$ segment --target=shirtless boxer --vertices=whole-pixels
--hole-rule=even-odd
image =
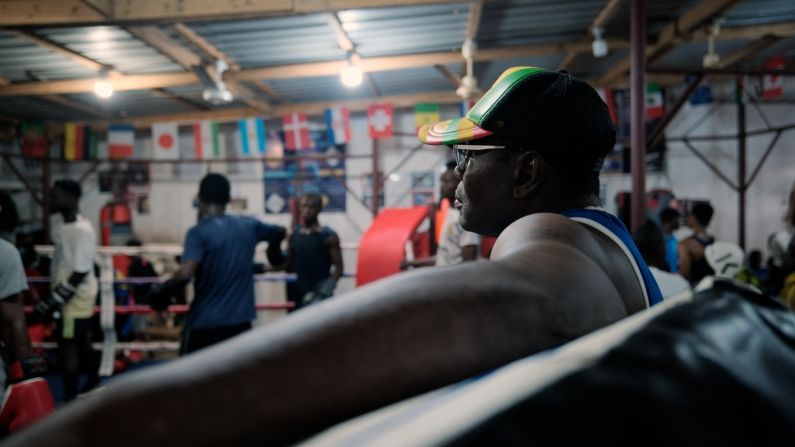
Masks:
[[[7,445],[46,446],[167,445],[171,446],[224,445],[277,445],[293,442],[335,423],[395,401],[483,373],[517,359],[559,345],[637,312],[660,300],[659,291],[624,227],[616,218],[598,210],[598,176],[602,158],[613,148],[615,136],[607,108],[593,88],[567,74],[518,66],[506,72],[464,118],[421,129],[419,138],[430,144],[455,145],[460,161],[457,172],[463,178],[456,195],[464,229],[499,236],[489,262],[479,261],[400,274],[360,288],[297,313],[276,324],[257,329],[183,359],[122,378],[96,396],[71,405],[16,438]]]

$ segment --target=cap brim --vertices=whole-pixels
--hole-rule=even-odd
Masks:
[[[473,122],[466,118],[459,118],[440,122],[431,125],[426,125],[421,128],[418,133],[419,140],[429,145],[450,145],[478,139],[491,135],[493,133],[478,126]]]

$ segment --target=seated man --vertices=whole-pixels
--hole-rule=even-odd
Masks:
[[[564,72],[555,73],[532,67],[516,67],[506,71],[465,117],[421,129],[420,138],[427,143],[453,146],[459,158],[457,173],[462,179],[454,201],[466,230],[499,236],[489,261],[477,261],[396,275],[310,307],[274,325],[257,329],[189,357],[119,379],[100,393],[58,413],[7,444],[24,446],[161,444],[166,445],[276,445],[295,442],[330,425],[384,405],[476,375],[537,352],[555,347],[644,309],[662,299],[659,290],[622,223],[598,208],[599,174],[602,158],[614,147],[615,133],[605,104],[593,88]]]

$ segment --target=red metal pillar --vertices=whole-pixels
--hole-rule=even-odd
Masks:
[[[48,152],[42,160],[42,165],[43,169],[42,174],[42,223],[44,243],[49,244],[51,239],[50,218],[50,210],[51,206],[50,196],[51,174],[51,160]]]
[[[630,71],[631,93],[631,161],[632,186],[631,205],[631,228],[633,232],[637,228],[644,223],[646,207],[645,202],[645,154],[646,150],[645,125],[645,74],[646,58],[645,54],[646,38],[646,29],[644,5],[644,0],[631,0],[631,67]]]
[[[372,170],[371,185],[372,189],[371,208],[374,217],[378,214],[379,204],[379,198],[381,185],[381,181],[379,167],[379,144],[378,139],[373,139],[372,166]]]
[[[738,121],[738,186],[737,190],[738,194],[738,243],[741,248],[745,249],[746,222],[746,212],[745,195],[747,187],[746,174],[746,142],[747,138],[746,131],[746,116],[744,102],[743,103],[744,92],[743,77],[739,75],[736,79],[736,94]]]

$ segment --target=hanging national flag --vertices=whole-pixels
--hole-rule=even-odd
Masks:
[[[597,91],[602,100],[604,101],[607,106],[610,117],[613,124],[617,124],[618,120],[617,113],[617,109],[614,95],[612,89],[608,87],[602,88],[597,88]]]
[[[369,134],[372,139],[378,139],[389,138],[393,136],[393,108],[391,104],[383,103],[370,105],[368,108],[367,118]]]
[[[327,127],[327,143],[330,145],[344,144],[350,141],[351,139],[350,117],[348,108],[342,107],[334,107],[325,110],[325,119]]]
[[[126,124],[113,124],[109,127],[107,140],[108,144],[108,156],[112,159],[117,159],[128,158],[132,156],[134,148],[134,129],[132,125]]]
[[[432,125],[441,120],[440,116],[439,105],[431,103],[420,103],[415,105],[415,131],[426,125]]]
[[[21,146],[22,153],[24,156],[42,158],[47,155],[49,144],[46,133],[46,126],[40,122],[24,122],[21,126],[21,133],[22,137]]]
[[[95,132],[91,131],[86,125],[85,137],[84,152],[84,160],[95,160],[99,158],[98,150],[99,142],[99,135]]]
[[[768,74],[762,76],[762,98],[766,100],[780,98],[783,94],[783,77],[778,74]],[[784,69],[784,57],[776,57],[767,60],[765,63],[765,68],[770,69]]]
[[[646,98],[646,119],[657,119],[662,117],[664,113],[663,93],[659,84],[651,83],[647,85]]]
[[[65,124],[64,141],[64,159],[71,161],[84,159],[84,150],[87,142],[86,137],[88,129],[86,125],[70,122]]]
[[[460,106],[461,110],[460,112],[460,116],[466,116],[466,115],[469,111],[475,105],[477,101],[474,99],[466,99],[461,102]]]
[[[180,152],[178,134],[178,126],[176,122],[167,122],[163,123],[155,123],[152,127],[153,155],[153,159],[166,160],[178,160],[180,157]]]
[[[194,149],[196,159],[208,159],[221,158],[222,154],[221,141],[218,122],[202,121],[194,124],[193,132],[194,134]]]
[[[711,88],[707,80],[705,79],[700,82],[698,87],[694,90],[689,99],[689,103],[694,106],[698,105],[709,104],[713,103],[713,98]],[[692,82],[692,80],[688,79],[688,82]]]
[[[309,132],[309,123],[306,113],[294,113],[283,116],[283,126],[285,138],[285,147],[292,150],[307,149],[314,147]]]
[[[238,129],[241,153],[244,157],[257,156],[263,156],[267,148],[267,138],[264,120],[261,118],[249,118],[238,121]]]

